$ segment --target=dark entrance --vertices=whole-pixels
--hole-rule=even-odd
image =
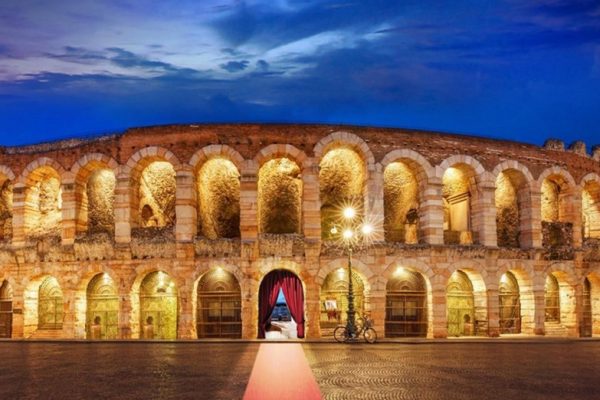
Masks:
[[[276,270],[267,274],[261,283],[259,293],[259,309],[258,332],[258,338],[265,338],[266,331],[271,322],[271,317],[276,307],[280,289],[282,292],[293,321],[297,324],[297,338],[304,338],[304,296],[302,283],[298,277],[292,272],[285,270]]]
[[[425,337],[427,334],[427,307],[426,286],[424,278],[418,273],[410,271],[401,268],[387,284],[386,293],[386,304],[385,337]]]
[[[231,273],[218,268],[205,274],[201,279],[198,285],[197,296],[198,296],[197,315],[197,330],[198,338],[241,338],[242,329],[241,310],[241,291],[239,283]]]
[[[4,281],[0,288],[0,338],[10,338],[12,334],[12,289],[8,281]]]
[[[582,302],[582,316],[580,336],[583,337],[591,337],[593,333],[593,319],[592,312],[591,289],[591,283],[589,278],[585,278],[584,282]]]
[[[552,274],[548,274],[546,279],[545,290],[545,322],[560,322],[560,293],[559,284],[557,278]]]

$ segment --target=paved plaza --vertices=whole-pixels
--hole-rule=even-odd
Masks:
[[[304,354],[324,399],[600,399],[600,341],[533,341],[521,340],[513,342],[464,343],[458,342],[408,344],[392,343],[345,345],[324,342],[302,344]],[[202,342],[150,343],[0,342],[2,361],[0,377],[0,399],[243,399],[261,343],[214,343]],[[274,381],[284,379],[294,386],[295,379],[286,375],[284,366]],[[286,347],[294,344],[280,343],[281,353],[286,354]],[[289,360],[273,360],[285,366]],[[270,357],[277,358],[277,351],[271,351]]]

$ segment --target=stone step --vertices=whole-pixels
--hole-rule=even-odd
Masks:
[[[33,339],[59,339],[63,338],[63,334],[62,330],[50,329],[39,329],[32,333],[32,335],[28,338]]]
[[[566,327],[565,327],[561,324],[557,322],[546,322],[545,325],[545,335],[548,336],[566,336],[568,335],[568,331]]]

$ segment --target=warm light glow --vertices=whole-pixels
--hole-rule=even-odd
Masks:
[[[500,282],[502,283],[506,283],[507,281],[506,273],[505,275],[504,273],[501,277]]]
[[[330,231],[331,234],[333,235],[337,235],[338,231],[336,226],[333,226]]]
[[[350,229],[346,229],[343,233],[343,235],[344,239],[348,240],[352,238],[354,236],[354,232]]]
[[[344,218],[348,219],[352,219],[355,217],[356,213],[355,209],[351,207],[346,207],[343,211]]]
[[[363,235],[367,236],[373,233],[373,226],[369,224],[364,224],[362,227],[362,231]]]

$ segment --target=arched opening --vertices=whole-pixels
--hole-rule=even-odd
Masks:
[[[321,287],[320,301],[321,303],[321,311],[320,324],[322,336],[332,336],[334,328],[341,324],[345,324],[347,320],[348,304],[348,272],[346,268],[340,268],[329,273],[326,277]],[[358,272],[352,270],[352,278],[354,297],[354,308],[359,316],[364,313],[365,305],[365,290],[364,283]]]
[[[560,302],[560,291],[559,284],[557,278],[551,273],[547,275],[545,283],[545,322],[555,322],[560,323],[561,319]]]
[[[364,212],[366,175],[366,166],[360,155],[350,148],[340,147],[328,151],[323,157],[320,163],[319,178],[321,209],[321,223],[323,239],[331,239],[331,229],[339,220],[340,209],[344,206],[351,205],[361,214]]]
[[[302,181],[299,166],[288,158],[277,158],[264,163],[259,170],[258,183],[258,205],[259,227],[260,233],[275,234],[301,234]]]
[[[202,164],[197,173],[197,192],[199,212],[199,231],[202,236],[212,240],[220,238],[235,238],[240,237],[240,174],[233,162],[224,158],[212,158]]]
[[[529,192],[527,182],[522,172],[512,169],[507,169],[499,174],[496,180],[495,203],[497,212],[496,217],[498,247],[512,247],[516,248],[520,247],[521,239],[521,233],[524,223],[524,216],[521,208],[529,201]]]
[[[585,184],[582,194],[583,232],[583,239],[600,239],[600,183],[593,181]]]
[[[592,285],[589,278],[587,277],[583,281],[582,302],[582,319],[580,325],[580,337],[592,337],[593,333],[593,323],[592,300]]]
[[[63,323],[63,315],[64,311],[63,304],[63,294],[58,282],[55,277],[47,277],[41,284],[39,288],[38,305],[38,329],[43,330],[61,330]]]
[[[444,173],[442,181],[443,185],[442,193],[444,204],[444,240],[445,244],[472,244],[478,242],[476,233],[474,232],[472,219],[473,209],[473,203],[477,196],[475,172],[472,167],[465,164],[457,164],[448,168]]]
[[[95,276],[90,282],[87,289],[87,301],[86,328],[87,338],[96,340],[105,339],[116,339],[118,336],[118,325],[119,301],[117,289],[115,283],[108,274],[104,273]]]
[[[145,160],[132,174],[132,185],[135,189],[133,198],[134,210],[132,221],[134,226],[141,228],[169,228],[174,227],[176,215],[175,214],[176,174],[174,168],[168,161]]]
[[[428,317],[427,288],[425,280],[421,274],[402,268],[398,268],[391,279],[387,282],[386,292],[385,337],[426,337],[428,328]]]
[[[398,161],[392,163],[387,166],[384,172],[384,221],[385,241],[400,242],[410,244],[418,243],[419,201],[419,184],[414,169],[406,163],[402,161]]]
[[[31,238],[46,236],[61,236],[60,224],[62,217],[61,211],[62,207],[62,194],[60,178],[57,172],[52,167],[44,166],[35,170],[28,176],[25,200],[24,225],[26,235]]]
[[[103,232],[108,233],[112,235],[114,231],[114,202],[116,179],[113,171],[103,166],[102,164],[94,162],[81,169],[76,179],[77,226],[77,234],[93,234]]]
[[[258,338],[265,338],[271,332],[279,332],[278,337],[287,338],[303,338],[305,329],[304,306],[304,295],[302,283],[298,276],[291,272],[286,270],[275,270],[268,273],[262,280],[259,291]],[[277,303],[283,303],[287,309],[285,312],[289,314],[289,318],[276,318],[275,314]],[[278,317],[281,317],[281,313],[278,313]],[[280,322],[278,319],[284,319]]]
[[[499,314],[500,334],[510,334],[521,333],[521,310],[520,289],[515,275],[509,271],[508,271],[500,277],[499,294]]]
[[[197,296],[197,330],[198,338],[241,338],[242,330],[241,303],[241,289],[237,280],[234,275],[220,268],[216,268],[203,276],[198,283]]]
[[[12,288],[8,281],[4,280],[0,288],[0,338],[11,338],[12,334],[12,325],[13,309],[12,305],[13,295]]]
[[[141,283],[140,292],[140,324],[141,338],[146,339],[156,339],[161,340],[177,338],[178,306],[177,289],[175,283],[168,274],[160,271],[148,274]]]
[[[553,174],[543,180],[541,188],[542,192],[542,205],[541,209],[542,215],[542,224],[543,246],[547,248],[554,248],[566,246],[572,246],[573,234],[573,224],[568,219],[569,204],[571,195],[570,188],[566,179],[562,176],[557,174]]]
[[[12,236],[13,195],[13,186],[11,181],[7,178],[0,174],[0,241],[9,240]]]
[[[472,282],[464,271],[457,270],[450,277],[447,287],[447,314],[448,336],[470,336],[474,334],[475,308],[475,302]]]

